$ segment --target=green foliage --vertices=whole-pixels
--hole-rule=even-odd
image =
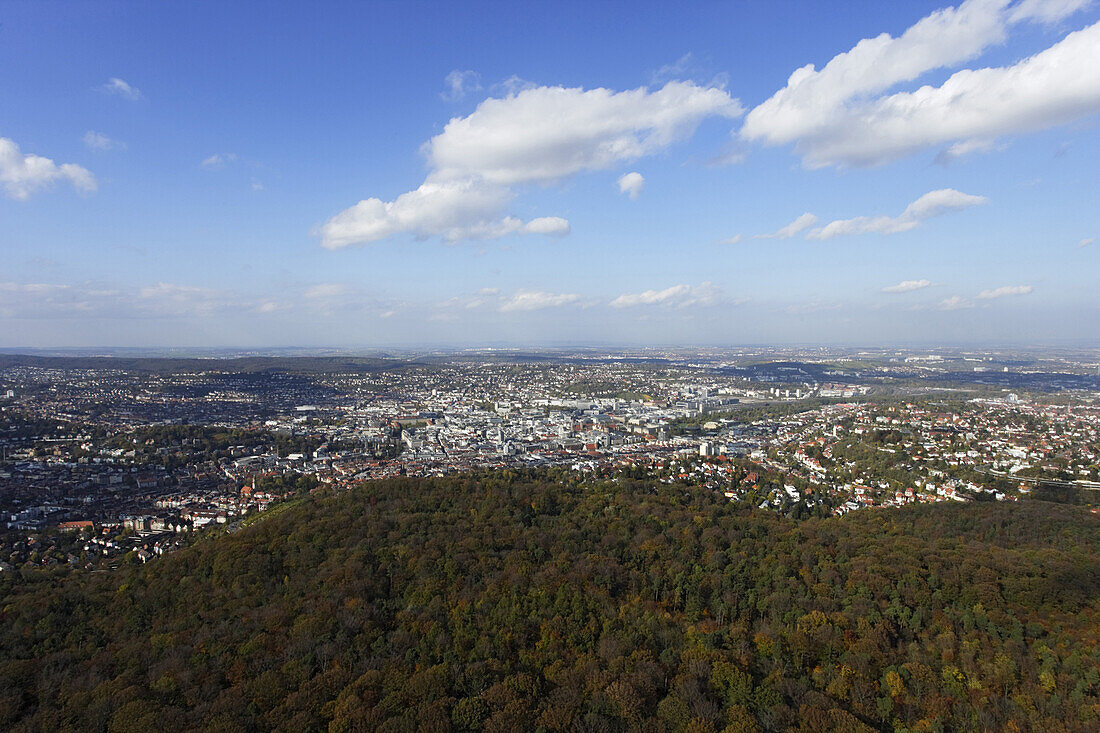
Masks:
[[[347,494],[305,493],[262,521],[147,564],[98,574],[0,576],[0,726],[5,729],[462,730],[787,730],[1094,730],[1100,703],[1100,541],[1095,518],[1076,507],[1043,503],[918,506],[797,522],[733,507],[712,492],[642,480],[584,481],[569,473],[501,471],[433,479],[395,479],[361,485]]]

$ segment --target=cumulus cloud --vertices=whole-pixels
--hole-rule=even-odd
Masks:
[[[133,101],[140,100],[142,96],[141,92],[135,87],[121,79],[112,77],[103,85],[99,88],[102,92],[118,96]]]
[[[522,228],[523,233],[540,234],[554,236],[563,236],[571,232],[571,228],[569,223],[566,219],[559,217],[540,217],[527,222]]]
[[[401,195],[389,203],[376,198],[366,199],[333,217],[322,228],[323,246],[334,249],[356,243],[377,241],[406,231],[420,238],[438,235],[449,241],[489,238],[519,231],[525,224],[516,217],[500,218],[512,196],[506,188],[488,184],[475,179],[447,181],[427,181],[415,190]]]
[[[51,159],[32,154],[23,154],[15,142],[6,138],[0,138],[0,185],[8,197],[21,201],[26,200],[36,191],[48,187],[57,181],[69,182],[78,192],[91,193],[97,189],[97,182],[92,173],[79,165],[71,164],[56,165]]]
[[[906,280],[894,285],[882,288],[882,292],[887,293],[904,293],[926,288],[930,286],[931,282],[925,278],[918,280]]]
[[[620,295],[611,302],[610,306],[614,308],[625,308],[656,305],[681,308],[696,305],[704,306],[717,304],[721,299],[723,291],[712,283],[708,281],[696,286],[684,284],[675,285],[661,290],[648,290],[638,293],[625,293]]]
[[[885,93],[897,84],[913,81],[932,70],[948,68],[973,59],[989,48],[1005,41],[1012,26],[1025,21],[1049,23],[1064,19],[1087,4],[1087,0],[1037,0],[1012,3],[1005,0],[969,0],[956,7],[937,10],[916,23],[897,39],[885,33],[859,42],[855,47],[834,57],[820,71],[811,64],[794,71],[785,87],[748,114],[741,132],[742,138],[774,145],[794,143],[806,167],[875,165],[933,146],[951,143],[955,155],[988,148],[996,136],[1039,130],[1100,111],[1100,23],[1070,34],[1053,46],[1010,67],[959,70],[939,86],[925,85],[916,90]]]
[[[89,131],[82,137],[85,146],[91,150],[99,151],[118,150],[125,150],[126,144],[112,139],[105,134],[93,131]]]
[[[630,172],[621,176],[618,180],[618,185],[620,193],[628,194],[631,199],[637,199],[641,192],[645,183],[645,179],[640,173],[634,172]]]
[[[1032,292],[1033,287],[1029,285],[1023,285],[1019,286],[1004,286],[993,289],[982,290],[977,297],[984,300],[1027,294]]]
[[[546,292],[521,290],[504,300],[499,307],[500,312],[530,311],[563,306],[575,303],[580,300],[580,295],[567,293],[558,294]]]
[[[743,239],[743,235],[739,233],[730,237],[720,240],[718,244],[731,245],[735,245],[740,243]]]
[[[228,164],[236,160],[237,157],[235,153],[216,153],[204,159],[200,164],[204,169],[213,170],[217,170],[223,168]]]
[[[773,233],[757,235],[753,238],[762,239],[787,239],[792,237],[812,226],[818,221],[818,216],[808,212],[799,216],[792,222]]]
[[[527,223],[505,214],[517,186],[533,184],[549,185],[585,171],[601,170],[654,153],[692,134],[702,119],[713,116],[737,117],[743,109],[725,90],[672,81],[654,92],[644,88],[619,92],[601,88],[534,87],[483,101],[471,115],[453,118],[440,133],[422,147],[431,169],[423,185],[390,201],[370,197],[338,214],[319,228],[324,247],[333,248],[375,241],[400,233],[423,237],[439,235],[450,241],[491,238],[514,233],[565,233],[567,222],[550,216]]]
[[[895,217],[884,216],[868,217],[864,216],[833,221],[823,227],[812,230],[806,235],[808,239],[826,240],[836,236],[866,233],[888,234],[908,231],[918,226],[922,221],[948,212],[960,210],[988,202],[988,198],[963,193],[953,189],[940,189],[925,194],[908,205],[900,215]]]
[[[449,177],[475,176],[493,184],[553,183],[582,171],[603,169],[651,154],[691,134],[703,119],[717,115],[734,117],[742,113],[741,105],[721,89],[698,86],[689,82],[670,82],[658,90],[639,89],[616,92],[604,88],[590,89],[539,86],[502,99],[485,99],[470,116],[453,119],[425,146],[429,161],[437,174]]]
[[[445,78],[445,91],[439,95],[445,100],[452,102],[460,100],[467,95],[481,90],[480,76],[477,72],[470,70],[456,70],[451,71]]]

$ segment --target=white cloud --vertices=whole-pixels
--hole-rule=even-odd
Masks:
[[[1077,246],[1080,248],[1086,247],[1092,245],[1095,241],[1095,237],[1087,237],[1089,238],[1084,238],[1079,241]]]
[[[926,279],[918,280],[906,280],[894,285],[882,288],[882,292],[887,293],[905,293],[929,287],[932,283]]]
[[[563,236],[571,232],[571,228],[569,223],[566,219],[559,217],[540,217],[530,221],[523,226],[522,231],[526,233],[547,235],[554,236]]]
[[[235,161],[237,157],[235,153],[216,153],[204,159],[201,163],[201,167],[210,170],[217,170],[223,168],[229,163]]]
[[[38,294],[67,289],[68,285],[44,283],[30,283],[0,282],[0,292],[8,292]]]
[[[119,150],[124,150],[126,147],[125,143],[118,141],[112,139],[105,134],[93,131],[88,131],[82,138],[85,145],[89,149],[98,151]]]
[[[422,237],[439,235],[450,241],[491,238],[516,233],[566,233],[566,220],[549,216],[526,223],[504,213],[518,186],[529,184],[552,184],[581,172],[604,169],[657,152],[692,134],[701,120],[713,116],[735,117],[743,110],[724,90],[682,82],[671,82],[658,90],[638,89],[620,92],[599,88],[534,87],[483,101],[471,115],[454,118],[423,147],[431,169],[423,185],[388,202],[371,197],[338,214],[320,227],[324,247],[333,248],[374,241],[403,232]]]
[[[744,144],[731,143],[723,147],[719,153],[707,159],[704,164],[708,167],[721,167],[743,163],[748,155]]]
[[[645,179],[640,173],[634,172],[630,172],[621,176],[618,180],[618,185],[620,193],[626,193],[633,200],[638,198],[645,184]]]
[[[972,153],[985,153],[990,151],[997,147],[993,140],[973,139],[954,143],[947,148],[939,152],[936,156],[934,162],[941,165],[946,166],[955,160],[966,156]]]
[[[56,165],[51,159],[32,154],[23,154],[15,142],[6,138],[0,138],[0,185],[8,197],[21,201],[26,200],[36,191],[47,187],[58,181],[67,181],[78,191],[84,193],[94,192],[97,188],[97,183],[92,173],[79,165],[71,164]]]
[[[155,285],[140,288],[138,295],[143,299],[158,298],[173,300],[177,301],[190,300],[211,292],[207,289],[199,287],[160,282]]]
[[[793,72],[786,86],[747,115],[741,136],[774,145],[792,143],[808,168],[832,165],[873,165],[947,142],[956,153],[987,148],[996,136],[1032,131],[1060,124],[1100,110],[1100,25],[1072,33],[1054,46],[1013,66],[958,71],[939,87],[927,86],[883,96],[893,85],[913,81],[931,70],[947,68],[972,59],[994,45],[1004,42],[1012,25],[1024,21],[1053,22],[1067,17],[1087,3],[1083,0],[1038,0],[1013,4],[1005,0],[968,0],[956,8],[939,9],[913,25],[898,39],[884,33],[832,58],[820,71],[810,64]]]
[[[603,169],[656,152],[691,135],[702,120],[712,116],[736,117],[743,111],[739,103],[721,89],[698,86],[689,82],[670,82],[659,90],[637,89],[618,92],[602,88],[586,90],[580,88],[536,87],[502,99],[490,98],[481,103],[470,116],[452,119],[441,133],[426,144],[426,153],[434,170],[443,177],[475,176],[494,184],[552,183],[583,171]]]
[[[787,239],[792,237],[815,224],[818,220],[817,216],[808,212],[799,216],[792,222],[773,233],[769,234],[755,235],[755,239]]]
[[[655,305],[680,308],[698,305],[703,306],[714,305],[722,300],[722,290],[709,281],[694,287],[683,283],[660,290],[649,290],[638,293],[623,293],[609,303],[612,308],[625,308]]]
[[[693,60],[693,53],[687,52],[676,61],[672,63],[663,65],[653,73],[651,79],[653,84],[661,84],[670,80],[683,78],[692,64]]]
[[[303,296],[308,299],[316,299],[337,297],[348,293],[348,288],[345,284],[337,283],[323,283],[309,287],[304,291]]]
[[[1046,24],[1052,24],[1062,20],[1077,11],[1091,4],[1092,0],[1023,0],[1011,9],[1010,19],[1015,22],[1026,20],[1034,20]]]
[[[743,235],[739,233],[730,237],[723,239],[718,242],[719,244],[730,245],[735,245],[740,243],[743,239]]]
[[[119,96],[132,101],[140,100],[143,96],[139,90],[122,79],[112,77],[106,83],[99,88],[103,92]]]
[[[492,91],[507,96],[511,96],[526,90],[538,88],[538,84],[522,78],[514,74],[492,86]]]
[[[454,102],[462,99],[467,95],[481,90],[480,77],[477,72],[469,70],[456,70],[451,71],[445,78],[446,89],[440,95],[444,100]]]
[[[937,307],[941,310],[949,311],[969,308],[974,307],[972,303],[966,299],[960,296],[951,296],[941,301]]]
[[[500,312],[529,311],[555,307],[559,307],[575,303],[581,298],[576,294],[559,294],[537,291],[518,291],[502,303],[499,308]]]
[[[1010,296],[1022,295],[1032,293],[1033,287],[1029,285],[1024,285],[1020,286],[1004,286],[993,289],[982,290],[976,298],[986,300]]]
[[[816,300],[804,303],[791,304],[784,309],[786,313],[793,315],[804,315],[828,311],[840,310],[842,306],[838,303],[823,302]]]
[[[415,190],[398,196],[394,201],[386,202],[376,198],[367,199],[340,213],[324,224],[321,230],[324,247],[335,249],[356,243],[377,241],[404,232],[423,238],[438,235],[449,241],[489,238],[519,231],[525,224],[515,217],[500,218],[512,196],[508,189],[471,179],[446,182],[427,181]]]
[[[917,227],[922,221],[948,212],[956,211],[985,203],[989,200],[984,197],[966,194],[953,189],[940,189],[925,194],[908,205],[906,209],[897,217],[882,216],[870,217],[865,216],[833,221],[823,227],[812,230],[807,235],[807,239],[826,240],[836,236],[866,233],[890,234],[908,231]]]

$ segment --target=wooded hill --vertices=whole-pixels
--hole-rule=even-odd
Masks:
[[[1082,508],[1046,503],[947,505],[859,511],[847,516],[798,522],[735,507],[710,492],[644,481],[587,482],[569,473],[543,471],[381,481],[335,496],[316,495],[232,534],[217,536],[154,562],[103,573],[3,573],[0,579],[0,727],[9,730],[147,731],[152,730],[724,730],[1097,730],[1100,719],[1100,523]]]

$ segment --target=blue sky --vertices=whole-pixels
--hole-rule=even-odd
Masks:
[[[1100,5],[1076,0],[972,0],[966,3],[507,3],[5,3],[0,6],[0,346],[311,346],[833,343],[864,344],[1097,342],[1100,338],[1100,199]]]

